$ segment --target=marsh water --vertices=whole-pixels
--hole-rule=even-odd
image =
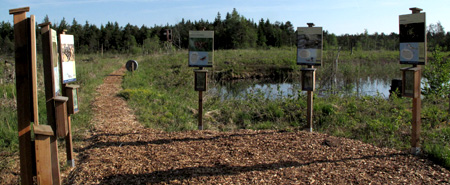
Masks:
[[[292,79],[266,80],[262,80],[239,80],[218,82],[210,88],[209,92],[217,96],[221,97],[222,100],[233,99],[244,99],[250,96],[262,96],[269,99],[285,98],[290,97],[295,98],[301,93],[307,93],[301,90],[301,80]],[[392,78],[387,77],[385,78],[376,78],[367,77],[363,78],[360,78],[356,80],[342,79],[336,79],[335,82],[316,80],[316,88],[315,93],[319,96],[326,96],[330,94],[336,94],[360,96],[380,96],[385,98],[389,98],[389,92]]]

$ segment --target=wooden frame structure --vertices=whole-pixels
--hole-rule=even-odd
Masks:
[[[416,155],[420,153],[421,149],[420,148],[420,142],[421,120],[421,89],[420,85],[421,77],[421,65],[425,65],[427,63],[426,52],[425,54],[424,62],[413,63],[413,66],[408,68],[401,68],[402,74],[402,94],[403,96],[412,98],[412,118],[411,141],[411,153]],[[422,9],[414,7],[415,8],[410,8],[413,14],[421,14]],[[427,52],[426,45],[426,34],[425,36],[425,45],[423,49]],[[402,62],[400,57],[400,64],[407,64]],[[402,36],[400,32],[400,37]]]

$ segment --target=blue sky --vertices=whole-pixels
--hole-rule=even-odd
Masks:
[[[30,6],[30,11],[27,15],[35,14],[37,23],[41,23],[46,14],[53,23],[62,21],[63,16],[70,25],[74,17],[80,25],[87,21],[91,24],[102,25],[109,21],[113,22],[117,21],[122,27],[128,23],[139,26],[145,25],[150,27],[156,25],[176,24],[183,19],[188,20],[206,20],[213,21],[219,11],[224,19],[226,14],[235,8],[242,15],[257,22],[262,18],[269,19],[272,23],[276,21],[284,22],[291,21],[294,27],[305,26],[307,22],[312,22],[330,32],[339,35],[347,33],[353,34],[363,33],[366,28],[369,33],[382,32],[388,34],[392,32],[398,33],[398,15],[411,13],[409,7],[418,7],[424,9],[427,15],[427,25],[440,21],[446,32],[450,30],[450,14],[447,10],[450,6],[450,0],[339,0],[250,0],[149,0],[19,0],[0,0],[0,21],[12,21],[13,16],[8,13],[9,9]]]

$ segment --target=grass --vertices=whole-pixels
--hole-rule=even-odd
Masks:
[[[127,61],[126,56],[117,57],[112,55],[101,57],[94,55],[77,55],[77,81],[73,84],[79,84],[81,88],[79,90],[79,113],[71,116],[75,140],[88,129],[92,126],[88,123],[93,116],[92,113],[90,103],[96,95],[96,87],[102,83],[104,77],[113,71],[116,70]],[[18,151],[17,122],[16,93],[15,82],[5,83],[0,84],[0,139],[0,150],[13,153]],[[44,85],[43,78],[42,58],[38,54],[38,95],[39,117],[39,124],[47,124],[47,119],[45,103]],[[6,67],[3,62],[0,66],[3,72]],[[2,74],[3,81],[5,79],[3,73]],[[11,59],[7,61],[13,61]]]
[[[136,112],[140,122],[149,127],[170,131],[175,131],[196,129],[197,119],[198,94],[194,90],[193,68],[187,68],[187,51],[182,51],[169,55],[161,55],[144,58],[139,63],[140,68],[134,75],[126,74],[123,83],[124,90],[119,94],[126,99]],[[381,147],[389,147],[401,150],[409,149],[410,145],[411,113],[412,99],[394,97],[387,99],[381,96],[355,96],[351,94],[337,94],[324,97],[314,96],[314,129],[319,132],[337,136],[360,140]],[[211,91],[204,92],[203,108],[204,114],[204,128],[212,130],[230,131],[238,129],[262,129],[301,130],[306,128],[306,98],[304,92],[296,96],[279,96],[275,98],[268,98],[264,92],[256,90],[239,98],[223,98]],[[214,70],[214,78],[223,71],[227,71],[229,76],[238,78],[253,77],[256,72],[261,74],[280,69],[288,69],[288,78],[297,78],[300,67],[295,64],[295,50],[290,48],[264,50],[236,50],[216,51],[214,69],[208,69],[211,74]],[[423,99],[422,120],[422,145],[426,154],[448,168],[449,159],[448,130],[448,100],[436,97]],[[399,77],[401,65],[397,62],[398,52],[390,51],[358,51],[351,55],[347,50],[340,53],[338,75],[342,75],[343,79],[362,78],[388,78]],[[324,57],[325,61],[323,66],[317,71],[318,78],[327,78],[332,68],[331,62],[335,60],[336,51],[326,51]],[[209,87],[215,86],[216,80],[209,80]]]

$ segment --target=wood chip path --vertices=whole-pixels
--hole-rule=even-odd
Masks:
[[[72,170],[65,182],[69,184],[370,184],[450,184],[450,172],[438,165],[434,164],[428,160],[414,156],[392,149],[375,147],[358,141],[324,135],[319,133],[274,131],[268,130],[263,131],[241,130],[233,132],[197,131],[174,132],[170,133],[146,128],[140,125],[125,101],[116,95],[121,89],[121,81],[125,69],[121,68],[107,77],[102,85],[97,88],[100,95],[93,104],[95,117],[92,121],[95,126],[85,144],[77,147],[78,159],[76,168]]]

